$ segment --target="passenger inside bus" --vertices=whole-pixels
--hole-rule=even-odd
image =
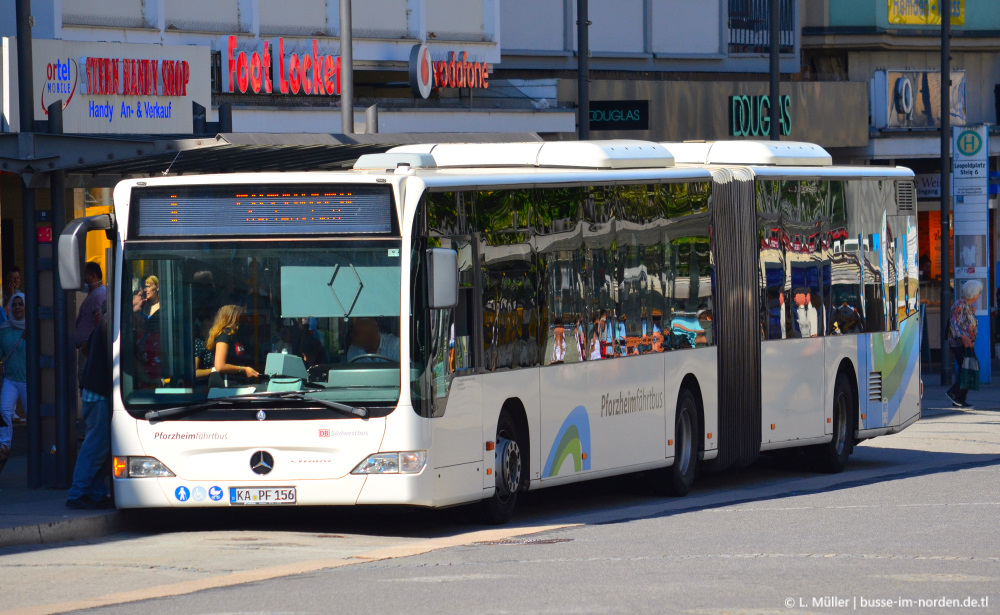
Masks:
[[[141,315],[142,333],[141,337],[137,337],[137,354],[141,368],[137,374],[144,383],[151,386],[157,386],[161,384],[162,370],[160,312],[160,285],[158,277],[150,274],[145,280]]]
[[[277,339],[272,346],[272,351],[292,354],[302,357],[304,363],[307,368],[317,365],[329,363],[328,353],[324,345],[317,336],[317,332],[311,324],[316,319],[304,318],[288,319],[288,323],[282,326]]]
[[[812,301],[812,296],[808,288],[800,286],[793,289],[791,306],[794,311],[791,320],[795,337],[817,337],[819,333],[818,320],[818,312]]]
[[[209,379],[209,386],[214,387],[222,387],[229,386],[228,377],[235,376],[250,379],[258,378],[259,374],[252,366],[235,365],[229,362],[231,349],[233,358],[238,354],[237,346],[235,342],[240,318],[246,310],[241,306],[230,304],[222,306],[217,313],[205,343],[206,349],[210,353],[213,367]]]

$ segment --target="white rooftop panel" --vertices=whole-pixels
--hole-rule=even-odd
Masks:
[[[766,141],[734,140],[728,141],[678,143],[664,143],[678,162],[692,164],[772,165],[777,166],[832,166],[832,158],[826,150],[816,144],[790,141]]]
[[[608,140],[604,141],[565,141],[537,143],[458,144],[454,143],[406,145],[390,149],[386,155],[419,153],[433,155],[437,168],[504,167],[593,168],[600,169],[660,168],[673,166],[673,156],[664,146],[652,142],[632,140]]]

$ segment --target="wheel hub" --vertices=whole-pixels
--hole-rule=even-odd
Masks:
[[[521,480],[521,456],[519,447],[516,441],[500,437],[497,443],[496,466],[496,480],[497,488],[501,495],[505,496],[518,492]]]

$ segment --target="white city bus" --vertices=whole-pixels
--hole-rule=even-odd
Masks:
[[[764,451],[800,446],[818,471],[841,471],[857,441],[899,431],[920,417],[915,214],[911,171],[902,168],[832,166],[828,153],[811,144],[755,142],[664,144],[632,141],[412,145],[361,158],[352,171],[210,175],[122,181],[114,191],[114,214],[73,221],[59,241],[60,270],[65,286],[78,289],[85,233],[106,228],[113,236],[113,439],[115,495],[118,507],[401,504],[436,507],[475,503],[485,519],[500,523],[511,517],[519,491],[647,470],[668,494],[686,494],[700,464],[723,468],[749,464]],[[227,350],[220,362],[206,346]]]

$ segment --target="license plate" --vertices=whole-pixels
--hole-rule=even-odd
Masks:
[[[230,505],[287,505],[296,503],[296,487],[276,487],[256,488],[230,487]]]

